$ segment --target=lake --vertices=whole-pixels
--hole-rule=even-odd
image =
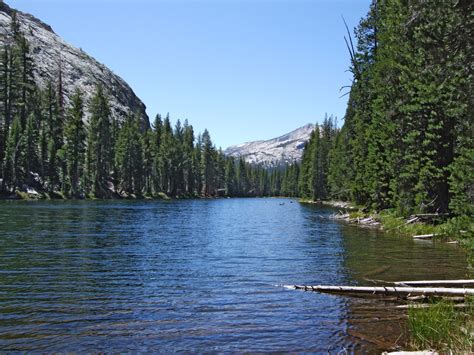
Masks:
[[[459,278],[466,277],[466,254],[456,245],[419,241],[347,225],[329,218],[333,210],[299,204],[295,199],[262,199],[179,200],[175,201],[0,201],[0,349],[4,351],[108,351],[161,352],[176,351],[286,351],[335,352],[342,350],[377,352],[396,342],[402,344],[405,338],[405,311],[394,308],[396,303],[384,300],[372,300],[284,289],[283,284],[369,285],[367,278],[389,280]]]

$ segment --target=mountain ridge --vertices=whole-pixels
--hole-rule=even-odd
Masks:
[[[49,81],[56,85],[60,74],[62,78],[62,86],[66,105],[70,100],[77,87],[83,92],[86,101],[90,100],[95,92],[95,87],[99,84],[103,85],[104,90],[109,97],[109,103],[112,116],[122,122],[130,113],[138,113],[142,118],[146,126],[149,126],[149,119],[146,113],[146,106],[136,95],[128,83],[105,65],[101,63],[81,49],[73,46],[55,32],[51,26],[32,15],[12,8],[3,1],[0,1],[0,44],[5,46],[11,34],[10,24],[12,15],[16,13],[21,31],[29,43],[31,56],[35,65],[34,77],[37,85],[44,89]],[[89,119],[89,113],[85,111],[85,121]]]
[[[265,140],[252,141],[228,147],[224,152],[226,155],[238,158],[242,158],[247,162],[251,164],[261,165],[267,167],[275,167],[301,160],[303,149],[306,143],[309,139],[315,127],[314,124],[309,123],[292,131],[277,137]]]

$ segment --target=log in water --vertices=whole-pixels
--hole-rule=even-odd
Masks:
[[[450,287],[455,286],[465,286],[474,287],[474,280],[468,279],[464,280],[429,280],[407,281],[400,281],[392,283],[398,286],[446,286]]]
[[[432,287],[402,287],[378,286],[374,287],[362,286],[334,286],[318,285],[314,286],[302,285],[293,285],[291,286],[285,286],[285,288],[291,288],[308,291],[313,291],[333,293],[348,293],[371,294],[396,295],[404,296],[409,295],[441,296],[463,296],[474,295],[474,289],[466,288],[444,288],[440,287],[436,288]]]

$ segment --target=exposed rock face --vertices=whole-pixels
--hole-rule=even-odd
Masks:
[[[122,120],[131,112],[138,112],[143,118],[145,125],[149,126],[149,120],[144,105],[125,81],[114,73],[104,65],[100,63],[80,49],[71,46],[55,33],[50,26],[31,15],[17,11],[17,17],[20,24],[21,31],[29,43],[32,57],[35,64],[35,81],[43,89],[49,81],[57,85],[60,70],[61,72],[63,89],[66,105],[77,87],[84,93],[86,102],[93,96],[97,84],[102,84],[105,92],[109,95],[111,113],[117,120]],[[10,7],[0,0],[0,46],[6,41],[10,32],[11,16],[13,11]],[[89,115],[86,109],[86,121]]]
[[[229,147],[225,150],[225,154],[235,157],[240,157],[244,158],[246,162],[253,164],[259,164],[268,167],[275,167],[283,164],[301,160],[304,147],[315,127],[313,124],[308,124],[287,134],[273,139],[261,141],[250,142]]]

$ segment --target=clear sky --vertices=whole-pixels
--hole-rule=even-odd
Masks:
[[[288,132],[310,122],[320,122],[326,112],[343,118],[348,96],[340,98],[340,87],[350,84],[351,76],[346,71],[349,59],[343,38],[345,34],[342,15],[352,29],[367,11],[370,0],[112,0],[6,0],[9,5],[22,11],[31,13],[53,27],[56,33],[73,45],[83,49],[125,79],[145,104],[151,121],[156,114],[169,112],[172,120],[187,118],[198,132],[208,128],[216,145],[223,147],[248,141],[271,138]]]

